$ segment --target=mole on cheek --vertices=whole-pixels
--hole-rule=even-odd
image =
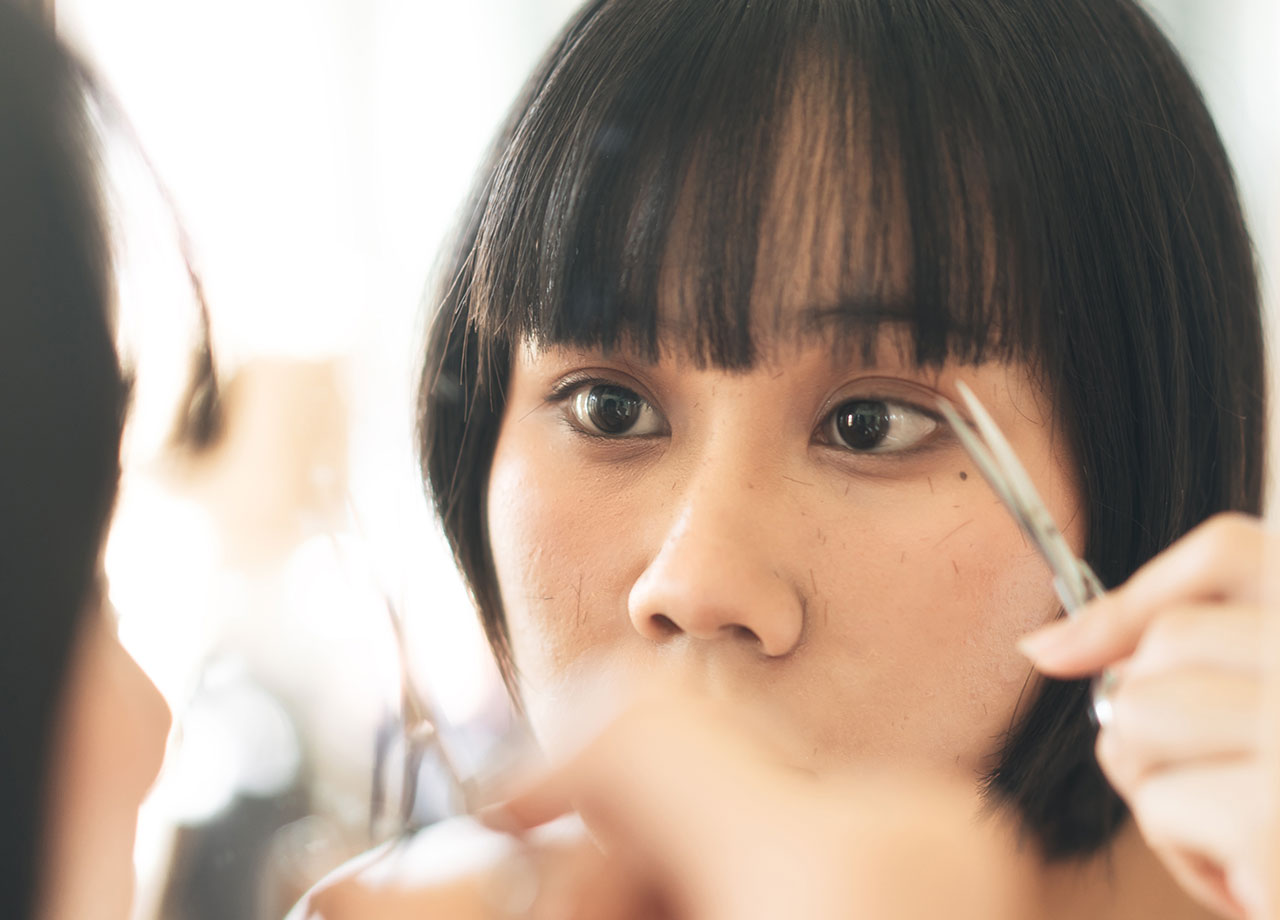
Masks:
[[[960,480],[967,480],[968,476],[966,471],[960,471],[959,476]]]

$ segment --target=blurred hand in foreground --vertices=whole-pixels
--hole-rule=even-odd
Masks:
[[[442,869],[442,863],[458,863],[459,839],[478,840],[476,827],[432,830],[402,850],[374,854],[323,882],[292,915],[310,920],[497,917],[707,920],[795,917],[866,916],[896,920],[1023,917],[1026,895],[1012,834],[993,818],[979,816],[980,803],[972,786],[910,771],[869,771],[836,779],[820,778],[787,765],[733,706],[673,692],[657,692],[633,704],[569,758],[481,817],[496,833],[463,868]],[[584,816],[591,833],[544,835],[537,829],[574,812]]]

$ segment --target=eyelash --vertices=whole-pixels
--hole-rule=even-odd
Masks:
[[[814,431],[814,438],[821,444],[843,455],[861,458],[901,459],[928,451],[946,433],[947,424],[939,414],[914,402],[873,392],[853,396],[846,396],[824,413]],[[935,423],[935,429],[924,436],[920,442],[905,449],[894,451],[857,450],[851,447],[832,442],[825,434],[825,430],[833,424],[835,414],[843,407],[853,402],[879,402],[929,419]],[[546,401],[551,404],[565,406],[584,389],[599,386],[613,387],[626,391],[645,403],[654,413],[659,411],[654,403],[632,386],[615,379],[585,373],[571,376],[559,382],[551,389]],[[615,443],[630,441],[647,441],[656,436],[650,435],[629,436],[625,434],[612,436],[589,430],[578,422],[570,408],[563,413],[563,421],[572,432],[595,442]]]
[[[632,388],[618,381],[592,375],[572,375],[554,384],[547,398],[547,403],[558,404],[565,402],[577,391],[587,386],[616,386],[627,390]]]

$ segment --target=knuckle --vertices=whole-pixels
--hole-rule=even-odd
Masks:
[[[1235,570],[1242,558],[1251,558],[1261,550],[1263,543],[1263,531],[1259,519],[1240,512],[1223,512],[1211,517],[1189,533],[1182,541],[1181,559],[1187,571],[1206,572],[1217,570]]]
[[[1217,540],[1234,546],[1258,539],[1262,532],[1260,522],[1256,517],[1237,511],[1220,512],[1207,521],[1206,530]]]

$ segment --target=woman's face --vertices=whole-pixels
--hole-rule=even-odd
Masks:
[[[134,879],[133,850],[139,808],[160,767],[170,723],[170,712],[159,692],[120,643],[115,630],[115,615],[102,591],[85,616],[69,664],[69,678],[52,752],[51,795],[41,917],[45,920],[68,918],[125,918],[130,916]]]
[[[863,758],[906,759],[973,774],[988,767],[1031,676],[1014,640],[1058,611],[1046,567],[935,411],[938,394],[956,401],[956,382],[967,382],[995,417],[1075,548],[1080,548],[1084,523],[1078,487],[1064,437],[1056,431],[1045,397],[1021,365],[1003,363],[920,371],[899,357],[900,340],[883,333],[871,360],[832,361],[829,343],[780,347],[745,373],[697,367],[673,354],[651,363],[621,354],[525,347],[516,356],[488,488],[488,529],[521,689],[535,729],[548,744],[571,730],[576,675],[585,668],[670,677],[758,712],[800,767],[829,771]]]

